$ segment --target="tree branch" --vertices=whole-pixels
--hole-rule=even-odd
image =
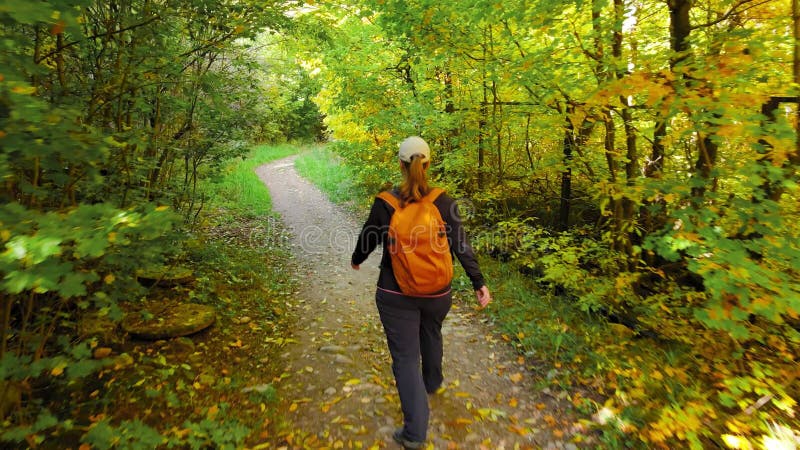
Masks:
[[[772,0],[763,0],[759,1],[753,0],[739,0],[725,13],[717,19],[701,24],[693,25],[688,28],[691,30],[697,30],[697,29],[710,27],[718,24],[728,19],[735,14],[745,11],[770,2]],[[740,10],[738,8],[753,2],[756,2]]]
[[[70,42],[59,47],[44,55],[34,59],[34,62],[37,64],[59,53],[63,50],[86,40],[110,36],[128,31],[145,26],[160,19],[159,15],[146,20],[146,21],[116,30],[109,30],[105,32],[92,35],[82,39]]]

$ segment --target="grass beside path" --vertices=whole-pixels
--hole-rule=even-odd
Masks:
[[[224,170],[221,178],[212,184],[210,193],[212,200],[212,204],[252,216],[271,214],[272,206],[268,191],[255,173],[255,169],[259,166],[300,152],[303,148],[290,144],[276,145],[263,145],[255,146],[246,158],[239,159],[228,165]]]
[[[342,205],[351,210],[360,210],[370,204],[374,196],[375,192],[367,192],[363,185],[358,184],[358,176],[353,169],[343,163],[337,155],[324,146],[318,146],[307,152],[302,153],[295,162],[295,168],[300,175],[309,180],[327,195],[332,202]]]

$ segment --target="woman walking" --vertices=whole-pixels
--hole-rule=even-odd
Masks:
[[[469,277],[481,307],[488,305],[491,297],[461,223],[456,203],[439,189],[429,187],[426,173],[430,165],[430,147],[421,137],[412,136],[400,143],[398,155],[403,181],[398,188],[382,193],[375,199],[368,218],[361,231],[351,259],[351,267],[357,270],[379,243],[384,247],[376,293],[376,302],[392,359],[392,366],[404,419],[404,425],[392,437],[406,449],[422,448],[426,441],[429,416],[428,395],[436,393],[443,381],[442,363],[443,349],[441,330],[442,324],[451,307],[452,253],[456,256]]]

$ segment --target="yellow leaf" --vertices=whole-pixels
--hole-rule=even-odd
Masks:
[[[298,404],[293,402],[290,406],[289,408],[289,412],[293,412],[297,410],[298,408]]]
[[[357,385],[361,383],[361,380],[358,378],[352,378],[348,380],[345,383],[346,386],[350,386]]]
[[[30,95],[36,92],[36,88],[33,86],[27,85],[29,86],[16,86],[12,88],[12,92],[23,95]]]
[[[169,206],[163,205],[155,208],[156,211],[164,211],[169,209]]]
[[[111,284],[114,282],[115,278],[113,274],[109,274],[104,277],[104,282],[107,284]]]
[[[210,407],[207,413],[208,418],[213,418],[219,411],[219,409],[217,405],[214,405]]]
[[[517,338],[521,340],[525,338],[525,334],[523,332],[519,332],[518,334],[517,332]]]
[[[519,435],[524,436],[528,434],[529,430],[525,428],[515,425],[514,426],[513,424],[508,426],[509,431],[510,431]]]
[[[64,367],[60,365],[51,370],[51,375],[53,376],[57,376],[61,375],[64,371]]]
[[[465,392],[457,392],[454,394],[456,397],[463,398],[469,398],[471,395],[469,393]]]
[[[509,377],[510,380],[515,383],[520,383],[518,382],[522,381],[523,375],[520,373],[513,373],[515,374],[511,374]]]
[[[513,408],[516,408],[518,405],[518,400],[515,398],[511,398],[509,401],[509,406]]]
[[[473,420],[466,418],[462,418],[460,417],[455,419],[455,424],[460,425],[468,425],[473,423]]]
[[[729,434],[723,434],[722,438],[726,445],[730,448],[740,450],[749,450],[753,448],[751,444],[745,439],[741,437]]]

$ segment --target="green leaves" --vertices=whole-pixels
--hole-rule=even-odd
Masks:
[[[173,228],[174,215],[166,211],[152,210],[148,213],[122,211],[106,204],[80,206],[67,214],[27,212],[21,217],[18,206],[6,205],[0,207],[0,220],[7,224],[11,216],[17,216],[19,225],[5,230],[10,236],[0,256],[0,271],[5,274],[1,286],[7,293],[16,294],[31,290],[37,293],[55,292],[64,298],[83,296],[87,295],[87,287],[100,279],[100,274],[122,271],[118,265],[121,249],[127,247],[135,248],[155,239],[159,239]],[[127,273],[132,274],[135,267],[127,261]],[[91,262],[93,268],[87,270],[82,267]],[[159,256],[157,251],[149,257]],[[63,230],[71,230],[66,236]]]
[[[81,438],[81,442],[86,443],[99,450],[106,450],[114,448],[126,448],[140,450],[144,450],[157,448],[166,443],[166,439],[155,429],[145,424],[139,420],[125,421],[116,426],[112,425],[107,418],[93,424],[88,432]]]

